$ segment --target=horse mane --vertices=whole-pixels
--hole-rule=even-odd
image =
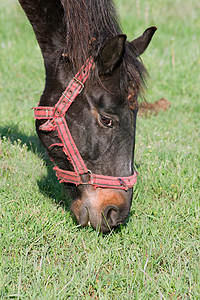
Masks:
[[[65,57],[70,61],[70,65],[77,70],[81,67],[89,56],[97,57],[98,54],[101,48],[108,39],[122,33],[119,24],[116,11],[114,6],[112,0],[61,0],[64,11],[63,22],[66,31],[65,44],[63,51]],[[136,58],[136,53],[134,56],[134,50],[129,42],[127,40],[123,60],[123,67],[121,73],[121,91],[125,91],[128,92],[128,100],[130,104],[130,107],[135,108],[135,96],[139,91],[143,91],[144,81],[146,71],[141,61]]]
[[[73,65],[80,67],[91,54],[93,57],[97,56],[99,51],[101,47],[108,38],[117,35],[121,33],[117,20],[116,13],[111,0],[66,0],[61,0],[64,10],[64,23],[66,28],[65,51]]]

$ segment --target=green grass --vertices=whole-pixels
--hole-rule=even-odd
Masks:
[[[33,112],[29,109],[37,104],[44,85],[44,72],[42,58],[30,26],[16,1],[5,0],[0,2],[0,131],[1,135],[0,144],[0,299],[7,299],[180,299],[200,299],[200,209],[199,166],[200,162],[199,131],[200,94],[199,90],[200,74],[200,48],[199,39],[200,31],[199,0],[183,1],[174,0],[158,1],[116,0],[122,26],[129,39],[133,39],[144,31],[146,27],[156,25],[158,30],[149,48],[143,56],[143,60],[150,74],[149,88],[145,98],[150,102],[166,97],[171,103],[170,111],[144,119],[138,117],[135,162],[139,172],[138,182],[135,188],[131,213],[129,221],[116,232],[103,236],[89,227],[81,229],[77,226],[68,210],[64,208],[65,194],[61,186],[57,181],[44,151],[38,141],[34,127]]]

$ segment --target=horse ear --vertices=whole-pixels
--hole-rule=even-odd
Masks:
[[[149,44],[154,34],[157,29],[156,27],[151,27],[147,29],[146,29],[142,35],[136,39],[131,42],[132,47],[133,46],[136,56],[139,56],[145,51]]]
[[[126,35],[121,34],[114,37],[108,40],[104,46],[102,48],[97,58],[97,63],[99,75],[104,75],[111,74],[122,58],[124,51],[126,39]]]

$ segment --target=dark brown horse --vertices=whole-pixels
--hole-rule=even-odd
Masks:
[[[72,198],[71,210],[78,222],[83,226],[90,224],[102,232],[106,232],[124,223],[130,211],[132,199],[132,187],[134,183],[134,153],[137,107],[137,99],[139,94],[143,89],[145,69],[138,57],[145,51],[156,29],[155,27],[148,28],[140,37],[131,42],[126,41],[126,36],[122,34],[117,22],[115,10],[110,0],[18,0],[31,23],[43,55],[46,73],[46,82],[44,91],[41,97],[39,107],[35,111],[37,133],[57,169],[57,176],[69,186]],[[81,74],[75,76],[89,58],[91,62],[89,69],[84,69]],[[81,162],[87,171],[79,172],[79,167],[76,171],[76,160]],[[88,77],[83,87],[82,79],[88,71]],[[65,136],[72,134],[66,143]],[[66,108],[66,102],[71,106]],[[74,159],[72,151],[76,152]],[[65,179],[61,176],[65,174]]]

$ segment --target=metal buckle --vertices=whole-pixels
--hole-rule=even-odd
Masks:
[[[74,80],[81,85],[81,88],[78,94],[80,94],[84,88],[84,84],[78,79],[79,78],[73,77]]]
[[[81,177],[82,183],[80,183],[84,185],[93,184],[93,176],[92,171],[88,169],[88,172],[80,175]],[[89,174],[89,180],[88,178],[84,178],[84,176],[88,176]],[[84,180],[85,179],[87,180]]]

